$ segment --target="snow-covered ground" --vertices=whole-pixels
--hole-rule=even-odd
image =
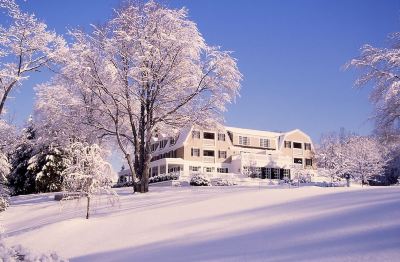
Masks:
[[[53,200],[53,194],[44,194],[15,197],[11,206],[3,215],[8,244],[22,244],[34,251],[46,251],[53,250],[73,261],[273,261],[398,261],[400,254],[400,187],[364,188],[321,188],[315,187],[289,188],[234,187],[152,187],[150,193],[132,195],[129,188],[119,189],[120,199],[119,205],[109,208],[104,200],[96,204],[96,211],[90,220],[84,219],[83,200],[80,204],[75,201],[62,206]]]

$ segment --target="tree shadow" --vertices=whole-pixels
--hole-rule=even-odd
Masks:
[[[178,227],[182,228],[209,223],[221,222],[243,218],[250,219],[246,224],[248,229],[236,230],[228,230],[218,229],[182,236],[177,238],[129,248],[109,251],[72,258],[72,261],[121,261],[134,260],[157,261],[280,261],[376,261],[391,261],[400,255],[400,221],[396,218],[400,217],[400,208],[398,194],[398,190],[366,190],[344,192],[328,195],[314,196],[296,201],[237,212],[217,216],[194,219],[177,224],[167,225],[173,230]],[[269,225],[251,227],[251,223],[251,218],[263,218],[267,220],[276,215],[286,215],[289,219]],[[301,219],[297,217],[290,218],[292,212],[297,213],[301,212],[306,216]]]

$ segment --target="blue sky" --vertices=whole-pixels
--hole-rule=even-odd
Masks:
[[[241,97],[229,109],[225,116],[228,125],[249,128],[277,131],[283,131],[298,128],[309,134],[315,141],[319,140],[321,133],[337,130],[341,127],[360,134],[370,134],[373,124],[368,119],[372,111],[368,98],[368,89],[359,91],[353,88],[356,71],[343,71],[342,66],[353,57],[359,55],[359,48],[366,43],[382,47],[387,44],[387,35],[392,32],[399,31],[400,19],[400,1],[379,0],[325,1],[298,0],[262,1],[168,0],[161,1],[172,8],[188,7],[191,19],[197,23],[200,30],[209,44],[220,46],[224,49],[233,51],[244,78],[242,85]],[[90,23],[101,23],[111,16],[113,7],[118,7],[120,1],[112,0],[67,0],[27,0],[26,2],[18,1],[24,9],[34,13],[60,34],[64,34],[67,28],[79,27],[89,28]],[[23,84],[19,91],[13,94],[13,98],[9,103],[10,114],[17,123],[22,123],[31,112],[34,102],[33,85],[48,80],[49,74],[39,73]]]

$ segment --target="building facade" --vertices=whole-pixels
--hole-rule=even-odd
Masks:
[[[180,172],[183,176],[198,172],[213,174],[226,173],[242,174],[273,179],[291,178],[291,170],[300,168],[306,170],[311,174],[315,172],[316,166],[313,158],[314,146],[309,136],[298,129],[287,132],[272,132],[230,127],[225,127],[218,130],[201,130],[193,127],[181,131],[177,137],[159,137],[154,139],[151,146],[152,152],[150,175],[154,176],[174,172]]]

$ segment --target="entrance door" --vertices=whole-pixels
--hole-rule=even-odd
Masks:
[[[266,174],[267,172],[265,167],[262,167],[261,170],[261,179],[266,179]]]

